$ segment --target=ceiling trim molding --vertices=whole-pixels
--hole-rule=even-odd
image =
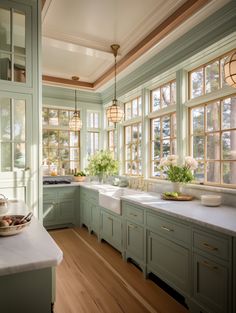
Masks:
[[[119,73],[154,46],[170,33],[177,27],[206,5],[213,0],[188,0],[164,21],[159,25],[147,36],[121,59],[117,62],[117,73]],[[67,86],[76,86],[81,87],[86,89],[95,90],[100,87],[107,82],[113,77],[114,73],[114,68],[113,66],[108,70],[96,80],[92,83],[83,81],[79,82],[76,82],[72,80],[53,76],[43,75],[43,82],[47,84]]]
[[[186,20],[203,7],[208,4],[212,0],[190,0],[185,3],[171,15],[162,23],[158,26],[146,37],[117,63],[117,73],[118,73],[125,69],[129,65],[155,45],[177,27]],[[105,83],[110,79],[111,79],[114,71],[113,67],[107,71],[99,78],[94,82],[94,88],[96,89]]]
[[[81,87],[85,89],[94,89],[94,84],[89,82],[79,81],[74,80],[70,79],[66,79],[64,78],[51,76],[47,75],[43,75],[42,78],[44,84],[49,85],[55,85],[77,87]]]

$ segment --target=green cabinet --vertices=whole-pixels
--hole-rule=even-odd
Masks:
[[[232,242],[230,237],[214,232],[208,232],[202,229],[193,229],[193,245],[194,249],[193,260],[193,270],[194,274],[193,281],[193,300],[207,312],[214,313],[225,313],[232,312],[231,300],[232,296],[231,294],[232,290],[231,285],[232,284],[231,277],[231,261],[232,257],[231,252]],[[195,310],[195,311],[200,313],[203,309]]]
[[[89,232],[93,232],[97,234],[97,235],[99,239],[100,221],[100,207],[98,203],[98,193],[99,192],[81,187],[80,188],[80,226],[84,225],[88,228]]]
[[[114,213],[114,214],[102,208],[101,209],[101,227],[100,238],[103,239],[113,246],[122,253],[122,224],[121,217],[118,215]]]
[[[129,203],[123,202],[122,208],[123,212],[123,222],[125,227],[124,238],[124,256],[126,260],[131,259],[140,266],[143,271],[145,277],[146,275],[146,259],[145,246],[146,236],[144,224],[144,212],[145,212],[144,208],[138,207]]]
[[[44,187],[43,194],[43,223],[45,227],[51,228],[65,226],[74,225],[78,225],[79,216],[78,193],[78,187],[67,186],[69,187]]]
[[[151,272],[155,274],[175,289],[185,295],[190,295],[191,269],[191,248],[190,244],[191,232],[189,227],[185,223],[180,223],[176,220],[159,214],[154,214],[150,212],[147,212],[147,273]]]

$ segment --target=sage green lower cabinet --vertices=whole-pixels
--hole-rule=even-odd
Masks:
[[[155,274],[172,287],[184,295],[190,296],[191,272],[191,251],[190,242],[191,234],[190,229],[187,225],[180,223],[170,218],[165,218],[161,215],[147,212],[147,242],[148,240],[147,249],[147,273],[151,272]]]
[[[195,308],[191,311],[198,313],[202,312],[217,313],[221,313],[236,312],[232,310],[232,254],[232,238],[215,232],[208,232],[204,229],[199,228],[197,229],[193,228],[193,245],[194,249],[193,258],[193,270],[194,274],[193,281],[193,302],[195,302]],[[201,307],[197,308],[196,303]]]
[[[123,252],[122,245],[122,223],[121,216],[118,215],[102,208],[101,209],[101,226],[100,239],[103,239],[116,248],[118,251]]]
[[[96,191],[81,187],[80,188],[80,226],[85,225],[88,229],[90,233],[93,232],[97,234],[97,235],[99,239],[100,221],[100,207],[98,203],[98,192]]]
[[[144,224],[144,214],[145,210],[143,208],[133,205],[129,203],[123,202],[122,209],[123,213],[124,235],[124,257],[126,260],[131,259],[140,266],[143,272],[144,276],[146,276],[146,253],[145,248],[146,234]]]
[[[53,295],[52,280],[52,268],[45,268],[31,271],[27,271],[3,276],[0,276],[1,311],[3,313],[14,313],[18,312],[31,313],[51,313],[51,304],[54,299]]]
[[[99,239],[103,239],[122,253],[123,259],[131,259],[143,270],[144,276],[153,273],[185,297],[185,301],[191,313],[236,313],[236,238],[215,231],[192,222],[187,222],[179,218],[138,205],[122,199],[122,216],[98,206],[98,193],[80,187],[80,197],[81,223],[87,226],[89,230],[97,233]],[[51,216],[53,220],[53,211]]]
[[[74,225],[78,225],[79,221],[79,206],[78,197],[79,191],[77,187],[67,186],[69,187],[44,187],[43,192],[43,223],[45,227],[50,228],[54,228],[65,226]]]

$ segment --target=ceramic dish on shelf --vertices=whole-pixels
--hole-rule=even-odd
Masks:
[[[18,234],[22,232],[26,227],[30,225],[31,221],[32,214],[30,213],[31,215],[28,214],[28,216],[20,215],[7,215],[0,217],[0,236],[10,236]]]
[[[221,204],[221,196],[219,195],[202,195],[201,198],[201,204],[205,206],[220,206]]]

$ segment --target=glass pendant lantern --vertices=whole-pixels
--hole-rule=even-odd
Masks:
[[[71,130],[78,131],[82,128],[82,120],[80,118],[80,113],[78,109],[77,111],[77,90],[75,90],[75,109],[72,117],[69,122],[69,127]]]

